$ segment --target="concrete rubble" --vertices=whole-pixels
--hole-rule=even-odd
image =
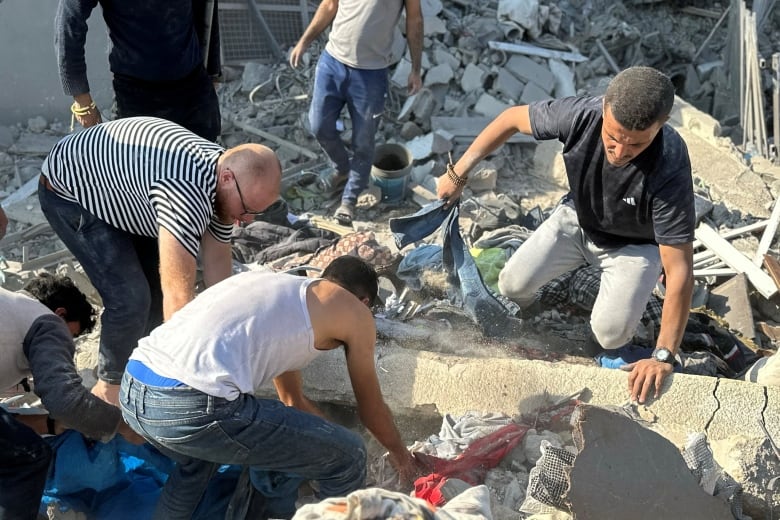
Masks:
[[[653,65],[671,76],[680,93],[670,122],[682,135],[690,150],[697,195],[702,200],[696,255],[697,302],[725,320],[727,329],[760,353],[773,353],[780,342],[780,295],[768,264],[780,255],[776,238],[780,189],[780,166],[739,149],[740,128],[723,94],[727,27],[716,24],[729,3],[689,2],[628,1],[566,0],[559,2],[507,0],[473,2],[425,0],[424,90],[409,98],[404,91],[410,62],[399,53],[377,142],[401,142],[411,151],[415,164],[405,202],[384,206],[376,189],[360,202],[355,229],[372,231],[392,249],[386,220],[413,212],[435,196],[435,180],[451,157],[457,159],[489,120],[511,105],[583,93],[600,94],[613,71],[635,64]],[[420,414],[430,418],[482,409],[512,415],[542,408],[549,399],[578,394],[588,404],[576,425],[583,441],[572,470],[569,501],[576,518],[644,517],[730,518],[728,506],[703,493],[678,456],[689,434],[705,433],[719,465],[742,486],[745,513],[763,519],[780,508],[780,496],[769,487],[780,466],[770,444],[780,440],[780,390],[722,378],[678,374],[669,379],[662,397],[637,410],[653,429],[600,407],[627,405],[626,378],[622,371],[601,369],[570,355],[584,338],[587,320],[570,309],[551,309],[528,320],[528,335],[502,344],[481,336],[468,318],[440,303],[445,299],[442,276],[413,294],[419,308],[403,320],[379,317],[378,371],[390,406],[411,424]],[[297,72],[282,63],[248,63],[227,68],[218,89],[223,111],[222,144],[228,147],[247,141],[263,142],[276,150],[283,165],[285,190],[328,165],[307,127],[308,98],[318,51],[315,43]],[[0,284],[15,290],[37,269],[59,270],[73,276],[97,305],[99,297],[46,223],[33,196],[42,159],[54,143],[69,131],[69,122],[37,118],[0,128],[0,202],[11,220],[6,238],[0,241]],[[567,189],[558,142],[539,143],[519,134],[473,172],[463,200],[502,196],[512,201],[519,214],[507,223],[522,225],[549,210]],[[316,401],[352,405],[353,399],[340,357],[325,356],[305,372],[306,389]],[[517,518],[528,477],[491,473],[495,518]],[[543,444],[572,433],[535,432],[524,439],[522,463],[533,467]],[[95,359],[95,334],[80,341],[80,363],[87,377]],[[775,12],[758,43],[777,52],[780,13]],[[333,203],[318,201],[306,211],[326,222]],[[478,213],[464,212],[460,223],[464,231],[480,225]],[[674,488],[674,497],[654,492],[654,481]],[[352,127],[345,116],[342,137],[348,141]],[[398,297],[394,286],[383,286],[384,295]],[[605,486],[613,500],[601,500]]]

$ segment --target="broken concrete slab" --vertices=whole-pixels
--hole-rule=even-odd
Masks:
[[[512,74],[502,67],[498,72],[493,85],[493,89],[495,93],[501,95],[508,100],[516,102],[521,99],[521,95],[524,93],[525,84],[519,80]]]
[[[534,83],[548,94],[552,92],[555,85],[555,78],[550,69],[525,56],[519,55],[515,55],[510,58],[505,66],[506,69],[524,83]]]
[[[550,99],[550,94],[544,89],[543,89],[533,82],[528,82],[525,86],[520,98],[520,104],[528,104],[536,101],[540,101]]]
[[[574,517],[589,518],[631,518],[636,520],[666,518],[733,519],[728,502],[704,492],[688,468],[677,447],[656,432],[644,427],[621,411],[580,404],[575,412],[573,437],[579,450],[570,473],[570,486],[568,497]]]
[[[434,85],[447,85],[454,76],[454,72],[450,65],[446,63],[434,66],[425,73],[424,84],[426,87],[430,87]]]
[[[462,90],[467,93],[481,90],[484,85],[484,79],[487,73],[488,72],[478,65],[468,63],[462,73],[460,83]]]
[[[748,280],[744,274],[740,273],[715,288],[711,289],[707,305],[709,309],[725,319],[731,329],[737,331],[746,338],[752,339],[756,338],[753,312],[750,304]]]
[[[492,117],[457,117],[435,116],[431,118],[431,126],[433,130],[446,130],[453,134],[456,140],[469,143],[492,121]],[[535,143],[534,137],[520,133],[516,133],[508,139],[507,143]]]

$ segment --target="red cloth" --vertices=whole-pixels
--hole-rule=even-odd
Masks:
[[[447,478],[457,478],[473,485],[478,485],[482,483],[488,470],[496,466],[522,439],[530,426],[511,423],[500,429],[473,442],[457,458],[449,460],[422,453],[415,453],[415,457],[431,474],[416,479],[414,496],[423,499],[436,506],[442,505],[446,500],[441,492],[441,488]]]

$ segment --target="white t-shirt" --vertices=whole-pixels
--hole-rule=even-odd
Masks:
[[[160,376],[176,379],[187,385],[210,395],[233,400],[243,393],[251,393],[286,371],[302,369],[322,352],[314,348],[314,336],[306,301],[307,287],[320,279],[265,272],[246,272],[231,277],[209,288],[180,310],[169,320],[140,341],[130,358],[140,361]]]

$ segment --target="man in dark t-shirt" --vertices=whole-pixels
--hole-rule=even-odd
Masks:
[[[585,353],[593,356],[623,346],[631,339],[662,268],[667,280],[660,332],[651,358],[628,365],[630,397],[643,403],[651,390],[658,397],[664,378],[672,372],[688,316],[693,286],[692,243],[694,239],[695,215],[690,159],[683,139],[666,123],[674,101],[674,88],[667,76],[649,67],[631,67],[612,79],[603,98],[569,98],[539,102],[507,109],[482,131],[459,161],[439,179],[438,197],[454,202],[460,196],[469,171],[516,132],[533,135],[537,140],[557,139],[563,143],[563,154],[570,190],[552,214],[507,262],[499,277],[499,291],[523,305],[532,303],[536,291],[548,281],[585,263],[602,268],[600,289],[591,316],[592,338]]]

